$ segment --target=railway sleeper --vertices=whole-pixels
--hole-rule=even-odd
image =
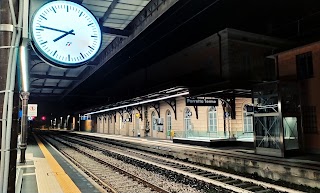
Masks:
[[[222,182],[230,180],[232,178],[226,177],[222,177],[215,180]]]
[[[230,183],[237,182],[237,181],[228,177],[225,177],[217,175],[213,175],[213,174],[206,171],[193,169],[190,170],[190,168],[184,166],[167,163],[165,164],[168,165],[173,165],[171,167],[186,171],[196,171],[191,173],[193,173],[197,175],[206,176],[211,179],[215,178],[218,181],[225,182],[226,184],[226,181]],[[249,190],[257,190],[261,188],[261,187],[253,185],[254,184],[248,183],[244,183],[238,180],[239,183],[234,185],[235,186],[243,188]],[[122,189],[126,189],[126,187],[131,187],[136,186],[138,185],[131,185],[127,184],[118,188]],[[97,148],[93,148],[96,149],[96,150],[104,153],[105,152],[100,150],[102,149]],[[103,164],[105,163],[101,162],[99,162]],[[88,146],[86,145],[82,144],[85,146]],[[260,192],[258,193],[262,193],[264,192]],[[97,161],[99,160],[94,159]],[[90,156],[90,157],[94,158],[91,156]],[[131,160],[130,158],[129,160]],[[133,158],[132,160],[134,160]],[[121,171],[120,173],[122,173]],[[140,164],[140,161],[139,162]],[[245,188],[246,187],[248,188]]]
[[[199,174],[204,177],[211,176],[213,174],[211,173],[207,173],[203,174]]]
[[[233,179],[228,180],[230,181],[224,181],[224,183],[229,184],[234,184],[242,182],[241,181]]]
[[[127,185],[121,184],[121,185],[119,184],[119,186],[117,186],[117,189],[127,189],[128,187],[135,187],[140,185],[139,185],[135,183],[135,184],[127,184]],[[118,185],[118,184],[117,185]]]
[[[274,191],[268,189],[265,189],[261,190],[255,191],[255,193],[270,193]]]
[[[169,165],[174,168],[179,169],[182,167],[180,166],[178,166],[174,164],[175,165]]]
[[[262,188],[262,187],[254,185],[255,186],[251,186],[244,189],[252,191],[257,190]]]
[[[194,173],[199,172],[199,170],[193,169],[191,169],[187,167],[179,169],[181,170]]]
[[[210,179],[216,179],[220,177],[219,175],[212,175],[207,177]]]
[[[243,188],[246,187],[250,186],[250,184],[246,182],[244,182],[237,184],[233,184],[234,186]]]
[[[194,174],[199,175],[207,174],[209,172],[205,171],[199,171],[197,172],[193,172]]]

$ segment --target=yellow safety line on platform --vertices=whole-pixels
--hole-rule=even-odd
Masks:
[[[38,137],[34,135],[35,138],[40,148],[48,162],[51,169],[52,169],[53,173],[55,176],[63,191],[63,192],[68,193],[79,193],[81,192],[71,179],[65,172],[63,169],[51,154],[47,149],[44,144],[40,141]]]

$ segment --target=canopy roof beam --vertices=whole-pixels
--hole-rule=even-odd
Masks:
[[[31,79],[32,78],[43,79],[56,79],[76,81],[80,79],[81,78],[75,77],[60,76],[48,75],[32,74],[30,74]]]

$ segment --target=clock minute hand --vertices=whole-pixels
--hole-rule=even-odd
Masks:
[[[51,30],[60,32],[65,33],[69,33],[66,31],[58,29],[45,26],[40,25],[41,28],[43,28]],[[75,35],[74,33],[70,33],[70,34]]]
[[[69,34],[71,34],[76,35],[72,32],[75,30],[69,30],[71,31],[67,32],[64,34],[53,40],[55,42],[68,35]]]

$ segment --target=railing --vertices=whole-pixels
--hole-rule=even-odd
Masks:
[[[173,137],[182,138],[189,138],[206,139],[223,138],[228,138],[228,133],[224,133],[223,131],[215,132],[210,132],[203,130],[191,130],[189,131],[175,131],[175,136]]]
[[[16,176],[15,189],[15,193],[19,193],[21,192],[22,182],[23,173],[23,169],[19,168],[17,168],[16,171]]]
[[[253,138],[254,137],[253,132],[244,132],[240,131],[242,132],[236,132],[236,136],[235,137],[239,139],[248,138]]]
[[[229,133],[227,132],[222,131],[214,132],[209,132],[206,130],[191,130],[189,131],[174,131],[174,137],[179,138],[199,139],[209,140],[214,139],[224,139],[229,138]],[[253,133],[246,133],[242,131],[239,131],[234,134],[235,135],[230,136],[230,138],[234,138],[243,139],[247,138],[249,139],[253,139]]]

